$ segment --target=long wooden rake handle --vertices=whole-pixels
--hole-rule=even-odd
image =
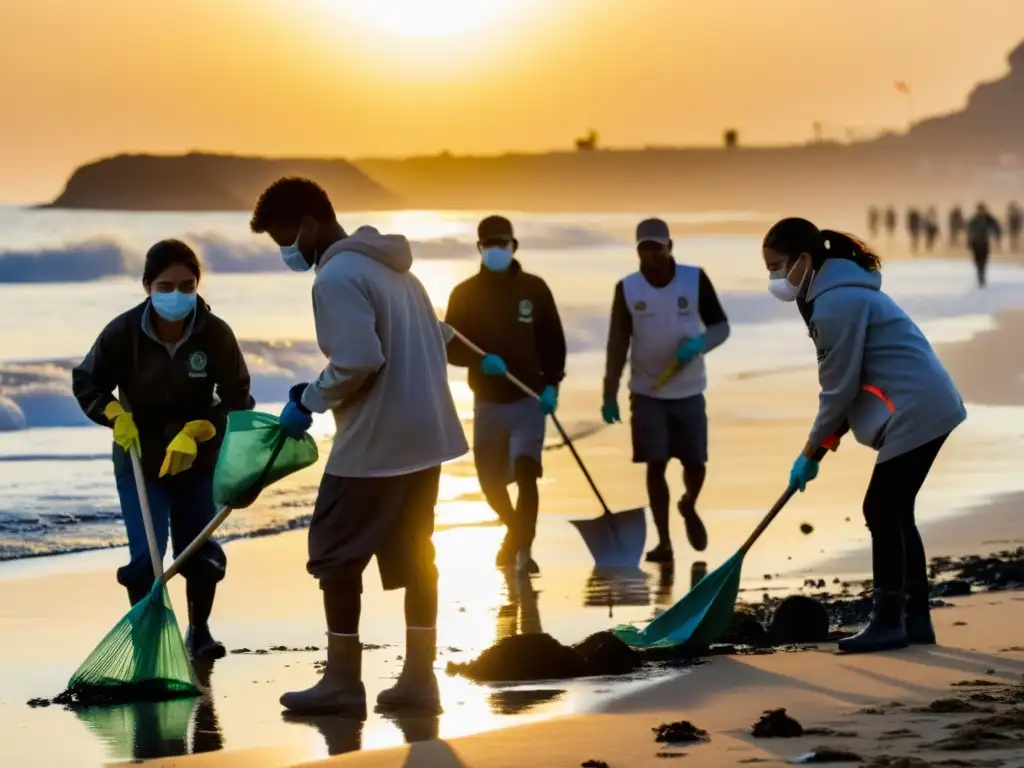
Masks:
[[[132,448],[129,452],[130,459],[132,466],[141,512],[155,579],[160,581],[164,576],[162,558],[158,544],[147,493],[145,480],[139,454],[137,448]]]
[[[775,504],[755,529],[739,551],[741,557],[745,555],[796,493],[796,489],[787,488]],[[829,438],[824,446],[814,454],[813,459],[818,462],[826,455],[829,450],[833,450],[837,443],[836,438]]]
[[[157,580],[165,583],[179,573],[185,562],[197,552],[213,535],[220,526],[230,515],[235,509],[229,506],[222,506],[214,517],[173,562],[164,574],[157,576]],[[255,481],[254,486],[262,486],[282,449],[286,439],[282,436],[278,441],[260,477]]]

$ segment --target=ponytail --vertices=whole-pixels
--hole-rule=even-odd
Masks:
[[[881,270],[881,257],[872,250],[868,245],[858,238],[850,234],[829,230],[821,230],[822,243],[820,260],[812,253],[812,260],[816,271],[827,258],[844,258],[853,261],[867,271],[875,272]]]
[[[881,267],[881,258],[865,243],[852,235],[831,230],[820,230],[809,220],[798,218],[788,218],[779,221],[769,230],[763,241],[763,248],[770,249],[796,260],[802,253],[810,253],[812,260],[812,266],[815,271],[819,270],[825,261],[832,258],[842,258],[852,261],[867,271],[878,271]]]

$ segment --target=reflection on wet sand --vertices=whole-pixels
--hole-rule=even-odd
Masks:
[[[517,575],[511,568],[503,571],[506,602],[499,607],[497,615],[496,640],[518,635],[538,634],[543,632],[538,606],[539,591],[534,588],[530,578]],[[501,715],[520,715],[537,706],[554,701],[564,695],[567,691],[559,689],[507,689],[495,691],[488,696],[488,703],[494,713]]]
[[[195,673],[205,695],[162,702],[142,702],[112,707],[90,707],[75,711],[78,718],[106,744],[109,756],[114,760],[141,760],[215,751],[223,748],[223,739],[210,690],[213,661],[194,664]],[[191,746],[189,742],[189,726],[193,724]]]
[[[538,606],[539,591],[534,588],[531,580],[517,575],[513,569],[506,569],[503,573],[505,585],[505,593],[506,601],[498,608],[497,617],[496,640],[512,636],[526,634],[535,634],[543,632]]]
[[[640,568],[599,568],[595,567],[588,578],[584,593],[584,607],[607,607],[609,618],[613,617],[615,606],[645,606],[650,604],[651,596],[648,584],[649,575]]]
[[[307,716],[284,712],[281,717],[285,722],[305,725],[316,729],[324,740],[329,757],[334,756],[362,749],[363,721],[344,718],[334,715]]]

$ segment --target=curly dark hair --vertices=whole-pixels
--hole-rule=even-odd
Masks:
[[[803,253],[810,253],[812,260],[812,265],[815,270],[819,269],[826,260],[834,258],[843,258],[853,261],[867,271],[877,271],[881,269],[882,258],[859,238],[848,234],[831,230],[820,230],[810,221],[800,218],[785,218],[773,225],[764,238],[762,246],[792,258],[797,258]]]
[[[336,214],[326,192],[317,184],[309,179],[297,177],[286,177],[276,181],[263,192],[256,204],[250,222],[251,232],[259,234],[265,233],[272,226],[298,224],[303,217],[308,216],[318,222],[336,221]]]

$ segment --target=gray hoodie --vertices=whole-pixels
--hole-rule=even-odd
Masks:
[[[816,346],[821,390],[818,413],[808,440],[818,446],[847,421],[857,441],[877,450],[879,463],[908,452],[954,430],[966,417],[966,410],[956,386],[918,327],[889,296],[881,291],[881,274],[868,271],[848,259],[835,258],[827,260],[813,278],[805,298],[814,306],[808,328]]]
[[[410,271],[413,259],[407,239],[399,235],[382,235],[371,227],[363,227],[330,247],[320,258],[312,292],[317,341],[328,362],[318,379],[307,386],[301,402],[313,412],[332,411],[338,428],[325,473],[343,477],[385,477],[412,473],[464,455],[469,450],[447,381],[446,347],[433,306],[421,282]]]

